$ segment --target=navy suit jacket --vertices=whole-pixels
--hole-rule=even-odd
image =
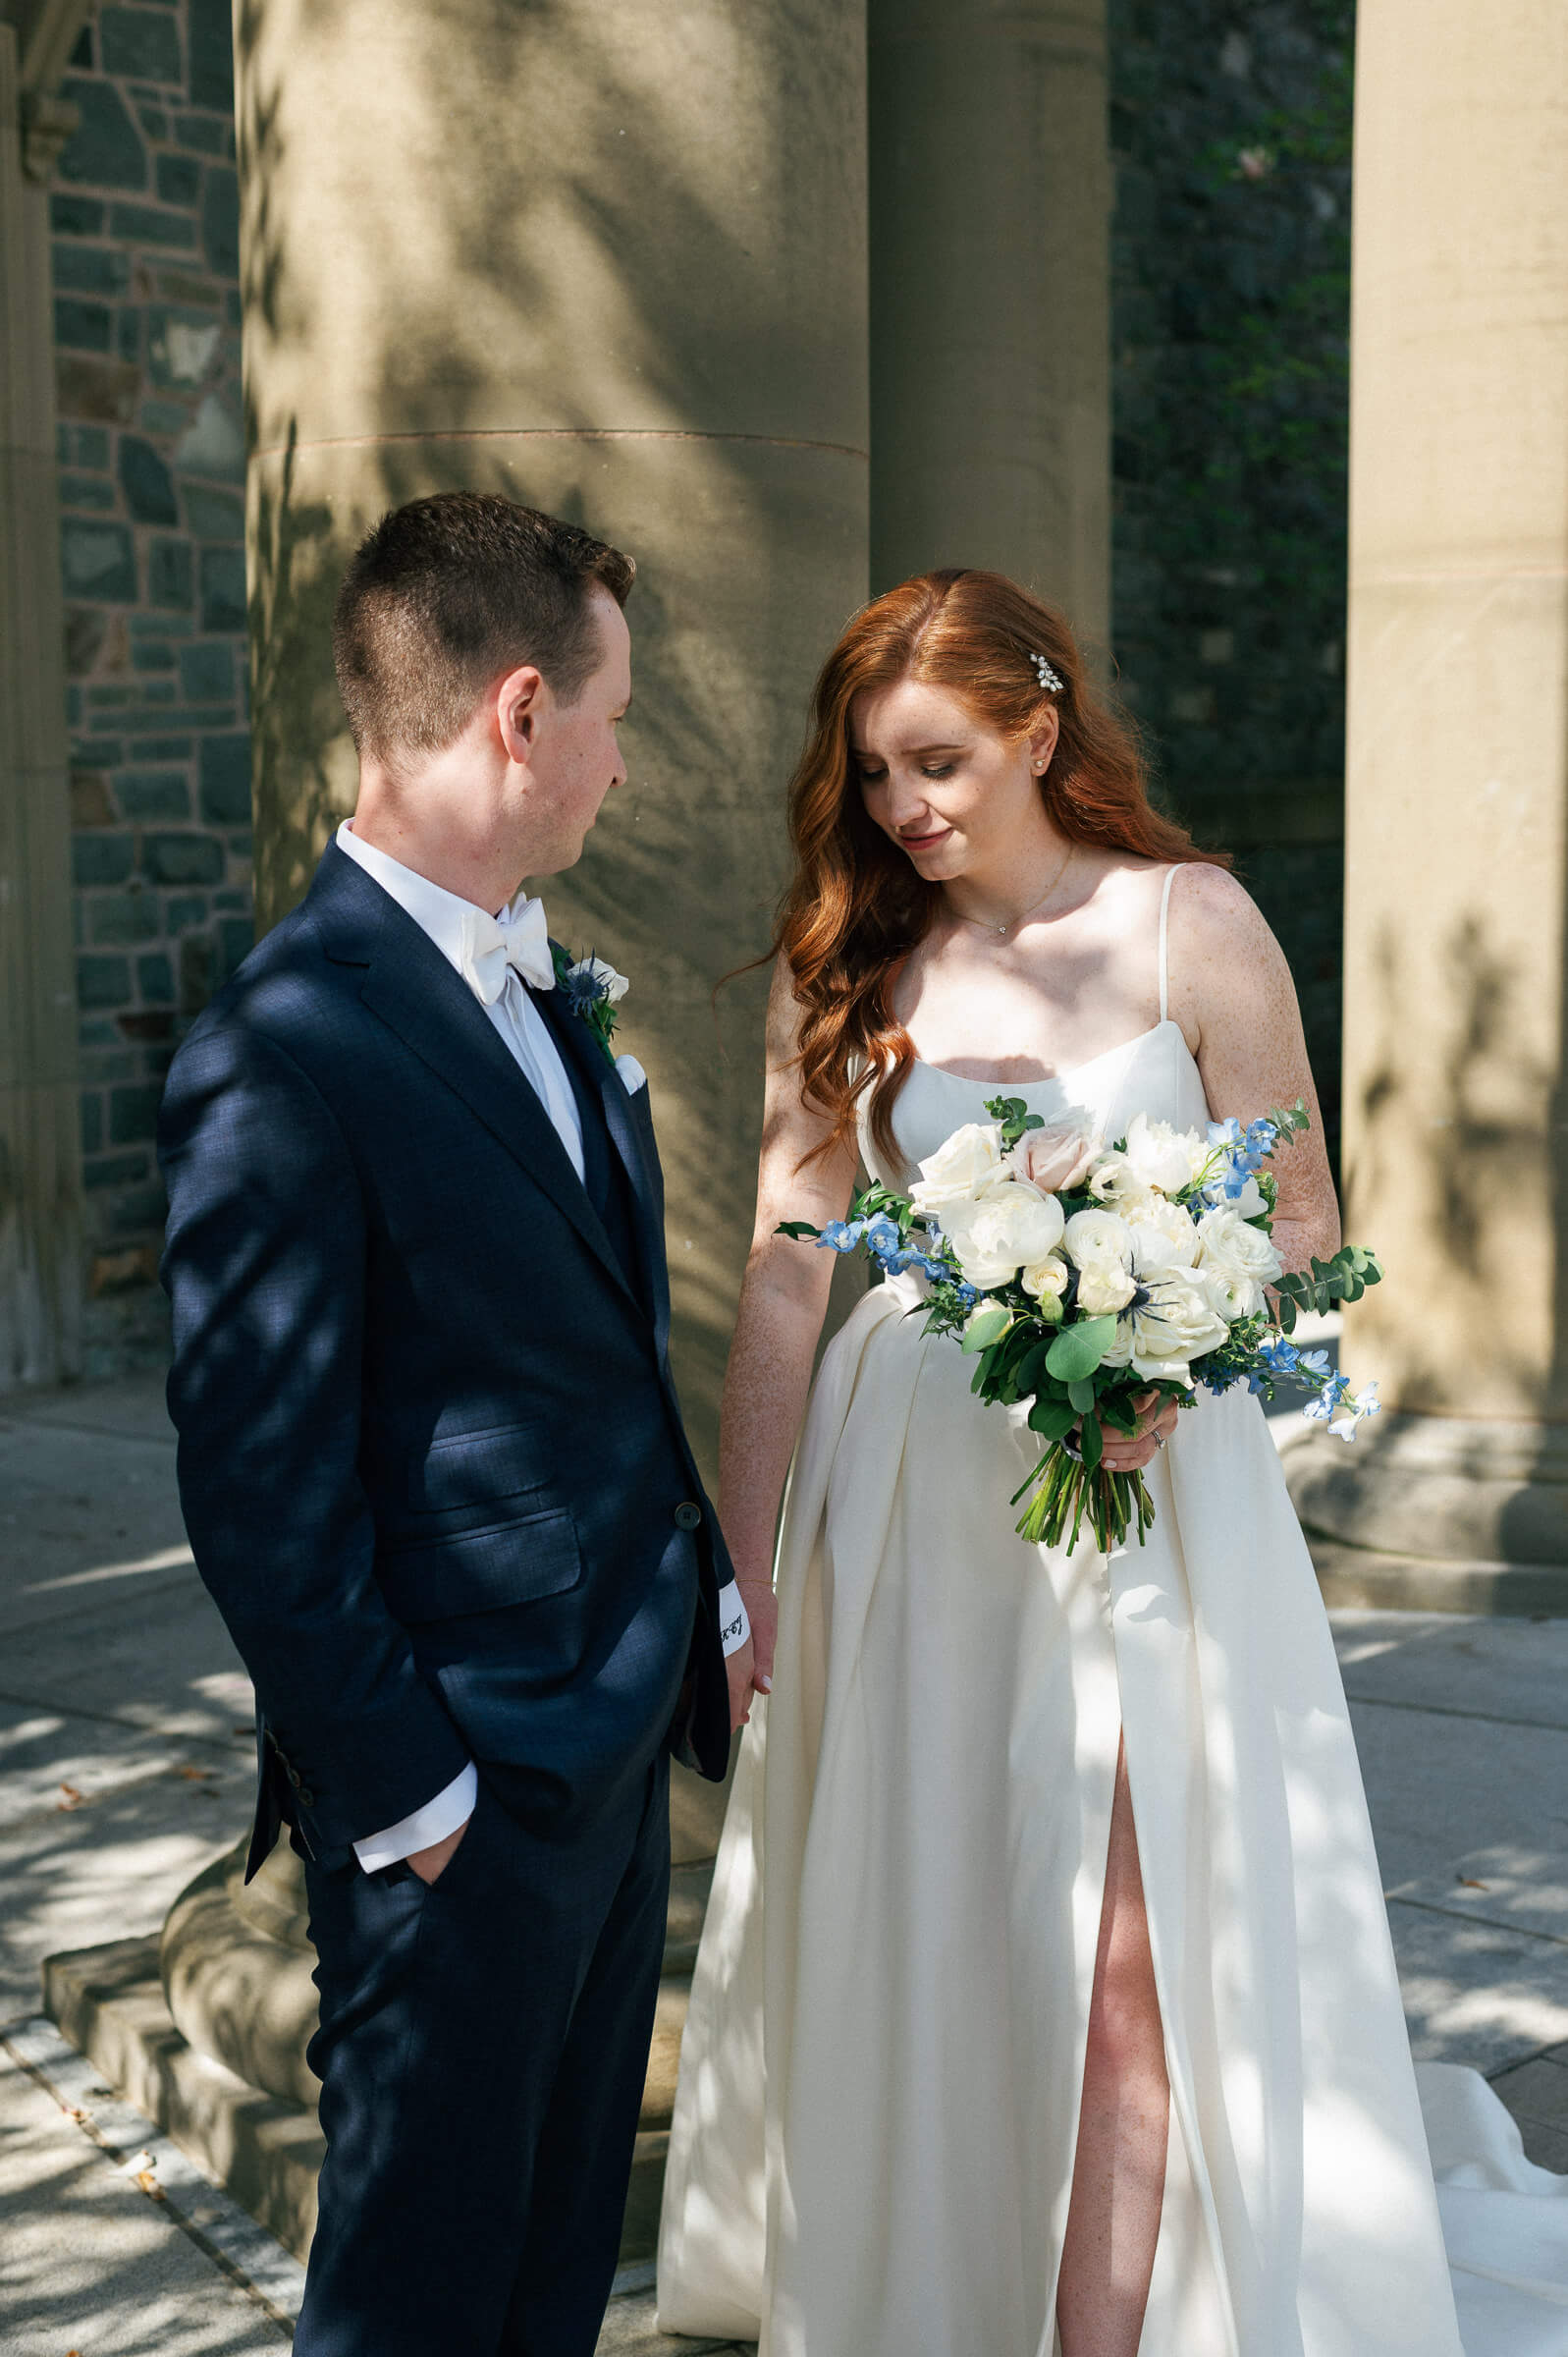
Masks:
[[[730,1730],[716,1597],[730,1568],[682,1426],[671,1374],[661,1178],[645,1088],[633,1097],[581,1021],[540,997],[588,1117],[597,1105],[622,1169],[619,1252],[540,1103],[470,990],[411,918],[333,845],[303,904],[266,937],[190,1030],[168,1075],[158,1141],[171,1203],[162,1277],[174,1302],[175,1357],[169,1387],[184,1513],[195,1560],[255,1683],[263,1743],[252,1873],[287,1816],[324,1864],[434,1797],[470,1758],[504,1768],[509,1798],[547,1830],[587,1829],[666,1744],[711,1779],[725,1774]]]

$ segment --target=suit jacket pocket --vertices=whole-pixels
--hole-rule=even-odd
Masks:
[[[562,1593],[579,1582],[583,1569],[575,1525],[568,1509],[552,1508],[435,1537],[382,1541],[376,1571],[390,1610],[406,1625],[499,1610]]]
[[[548,1437],[541,1422],[534,1420],[442,1434],[432,1440],[422,1457],[408,1467],[406,1487],[408,1507],[419,1512],[440,1512],[504,1500],[545,1486]]]

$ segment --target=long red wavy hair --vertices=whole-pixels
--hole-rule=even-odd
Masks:
[[[1150,805],[1144,763],[1131,726],[1095,690],[1064,616],[1002,575],[961,568],[919,575],[872,601],[852,618],[828,657],[815,686],[809,735],[790,787],[788,816],[796,867],[782,904],[772,951],[787,959],[801,1013],[798,1040],[802,1094],[831,1119],[832,1133],[808,1160],[854,1136],[860,1097],[870,1090],[870,1135],[890,1163],[898,1159],[892,1129],[892,1104],[914,1061],[913,1044],[891,1005],[897,972],[933,922],[939,894],[866,813],[851,762],[849,716],[853,697],[911,678],[957,695],[981,723],[1013,742],[1029,736],[1049,702],[1057,710],[1060,736],[1040,789],[1054,826],[1076,841],[1162,861],[1229,865],[1228,855],[1196,850],[1185,830]],[[1041,687],[1031,656],[1043,655],[1064,685],[1054,695]]]

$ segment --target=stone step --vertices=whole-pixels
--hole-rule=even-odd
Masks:
[[[315,2220],[315,2182],[325,2148],[313,2107],[257,2092],[228,2068],[189,2047],[168,2012],[159,1972],[159,1940],[154,1936],[55,1955],[43,1965],[46,2013],[117,2093],[158,2124],[203,2171],[302,2261]],[[689,1973],[667,1977],[660,1991],[621,2247],[622,2264],[651,2259],[654,2251],[680,2044],[690,1991]],[[695,2346],[654,2339],[648,2349]],[[619,2349],[644,2345],[628,2340],[610,2344]]]

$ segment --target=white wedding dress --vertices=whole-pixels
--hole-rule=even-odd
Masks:
[[[1473,2072],[1423,2073],[1441,2192],[1435,2189],[1356,1755],[1325,1610],[1259,1404],[1247,1395],[1201,1398],[1148,1473],[1158,1518],[1147,1542],[1111,1557],[1025,1546],[1008,1503],[1037,1452],[1019,1417],[971,1398],[972,1360],[923,1334],[916,1278],[870,1289],[825,1354],[796,1453],[779,1551],[780,1633],[772,1701],[753,1711],[728,1813],[685,2030],[659,2250],[659,2320],[667,2331],[755,2339],[763,2357],[1053,2357],[1056,2278],[1069,2199],[1118,1739],[1123,1733],[1172,2096],[1166,2184],[1143,2357],[1568,2357],[1568,2183],[1530,2165],[1501,2105]],[[1141,1111],[1189,1128],[1210,1115],[1182,1030],[1165,1016],[1162,919],[1160,1025],[1072,1072],[1009,1090],[1050,1121],[1079,1109],[1112,1138]],[[917,1064],[896,1103],[895,1135],[910,1166],[982,1109],[995,1088]]]

